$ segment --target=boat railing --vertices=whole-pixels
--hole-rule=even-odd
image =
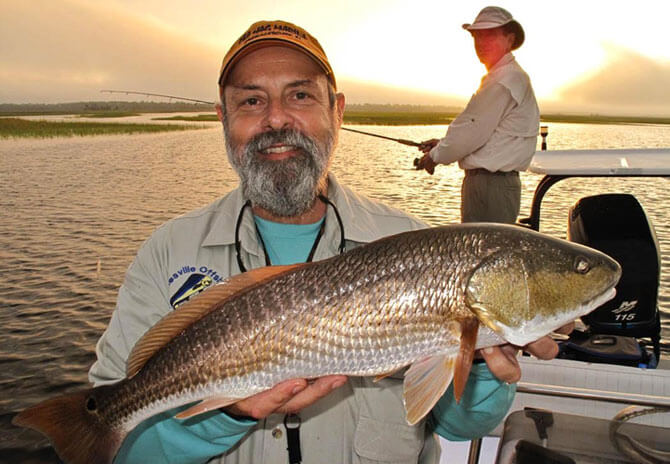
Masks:
[[[630,405],[659,408],[668,408],[670,411],[670,397],[653,395],[584,388],[523,382],[517,383],[517,393],[577,399],[582,400],[591,400]],[[467,464],[478,464],[481,452],[482,438],[471,440],[469,450],[468,459]]]

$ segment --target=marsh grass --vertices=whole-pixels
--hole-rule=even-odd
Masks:
[[[171,121],[175,120],[180,121],[213,121],[217,122],[218,118],[216,114],[200,114],[196,116],[186,116],[180,115],[168,117],[162,117],[152,118],[152,120]]]
[[[457,113],[445,112],[425,112],[421,111],[413,112],[409,112],[401,111],[397,112],[373,111],[345,111],[343,123],[348,124],[390,125],[444,125],[448,124],[456,117]]]
[[[541,122],[581,123],[582,124],[670,124],[670,118],[666,117],[624,116],[587,115],[573,115],[551,114],[541,115]]]
[[[121,112],[109,111],[107,112],[100,112],[80,114],[78,117],[81,118],[116,118],[125,117],[140,116],[140,113],[128,112]]]
[[[375,111],[345,111],[344,118],[344,123],[349,124],[392,125],[446,125],[451,123],[459,113],[449,112],[397,112]],[[598,124],[670,124],[670,118],[656,117],[614,116],[592,115],[579,115],[543,114],[540,119],[542,123],[558,122],[563,123]]]
[[[395,125],[422,125],[449,124],[456,114],[452,113],[432,112],[410,112],[362,111],[345,111],[344,118],[344,124]],[[180,115],[168,117],[161,117],[153,118],[153,120],[186,121],[218,121],[216,114],[200,114],[196,116],[186,116]]]
[[[39,120],[28,120],[17,118],[0,118],[0,138],[41,138],[64,137],[116,134],[128,134],[153,132],[176,131],[207,128],[206,126],[196,125],[150,124],[110,123],[86,122],[59,122]]]

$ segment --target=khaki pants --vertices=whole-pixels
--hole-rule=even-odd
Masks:
[[[515,223],[520,210],[521,186],[518,171],[504,172],[490,172],[483,169],[476,169],[472,170],[466,170],[461,192],[461,222],[486,222]]]

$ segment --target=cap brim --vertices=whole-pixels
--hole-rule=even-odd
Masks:
[[[226,66],[222,71],[219,77],[218,84],[222,86],[230,71],[239,60],[251,53],[265,47],[276,46],[285,46],[294,49],[303,53],[309,57],[322,68],[329,80],[335,85],[335,81],[333,73],[322,61],[311,52],[299,45],[291,41],[278,38],[263,38],[263,39],[250,43],[238,51],[229,61]]]
[[[501,27],[513,20],[511,20],[504,23],[491,22],[487,21],[483,21],[478,23],[468,24],[462,24],[462,28],[469,31],[472,30],[476,30],[491,29]]]
[[[511,23],[514,27],[515,41],[512,46],[512,50],[518,49],[524,42],[525,38],[525,34],[523,29],[521,25],[516,20],[512,19],[504,24],[500,24],[489,22],[483,22],[472,24],[463,24],[462,28],[468,31],[478,30],[491,29],[504,26]]]
[[[515,41],[512,46],[512,50],[516,50],[524,43],[525,37],[525,33],[520,23],[519,24],[516,20],[512,20],[511,23],[514,27]]]

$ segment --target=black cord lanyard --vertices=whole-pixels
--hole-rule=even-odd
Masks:
[[[301,424],[301,419],[299,415],[295,413],[285,414],[283,422],[286,430],[287,447],[289,462],[289,464],[300,464],[302,460],[300,445],[299,431]]]
[[[239,233],[244,212],[247,207],[251,207],[251,201],[247,200],[241,209],[236,222],[235,235],[235,247],[238,266],[241,272],[246,272],[247,268],[242,261],[241,256],[241,242],[239,238]],[[340,242],[338,250],[341,255],[345,250],[345,243],[343,223],[338,210],[335,206],[328,198],[323,195],[318,195],[318,198],[327,205],[332,207],[339,225],[340,231]],[[325,216],[306,261],[307,263],[312,261],[317,248],[325,229]],[[255,224],[257,236],[264,252],[266,266],[272,265],[264,242],[262,236]]]

